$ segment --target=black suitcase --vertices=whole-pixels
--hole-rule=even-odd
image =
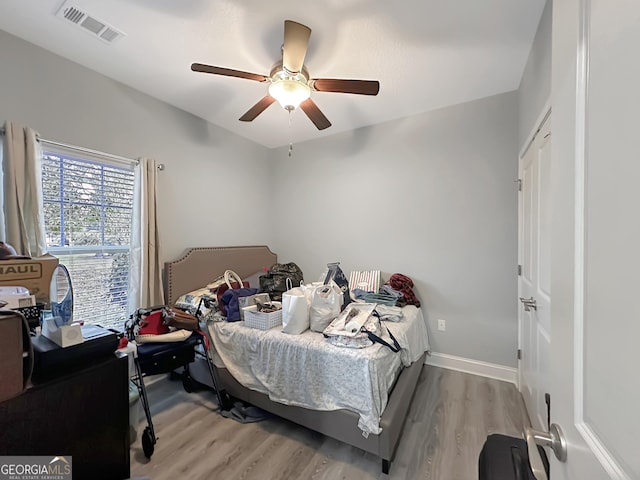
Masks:
[[[480,453],[479,460],[479,480],[536,480],[530,468],[526,440],[499,434],[493,434],[488,436]],[[539,450],[547,476],[549,478],[549,463],[543,448],[538,446]]]
[[[193,362],[195,358],[195,348],[199,341],[199,337],[193,334],[185,340],[178,342],[156,343],[150,343],[142,344],[137,347],[137,354],[141,370],[144,375],[154,375],[169,372]]]

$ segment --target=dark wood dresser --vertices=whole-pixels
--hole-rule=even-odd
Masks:
[[[128,365],[126,355],[112,354],[65,371],[61,375],[30,387],[20,395],[0,403],[0,455],[31,455],[72,456],[73,478],[84,479],[128,479],[130,474],[129,437]]]

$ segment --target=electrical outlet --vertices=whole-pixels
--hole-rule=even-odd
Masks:
[[[439,331],[445,331],[446,329],[446,321],[443,319],[438,319],[437,323],[437,327]]]

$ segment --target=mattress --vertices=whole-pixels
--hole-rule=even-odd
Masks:
[[[208,325],[217,365],[226,368],[237,381],[246,387],[268,395],[271,400],[285,404],[326,411],[348,409],[360,415],[358,425],[364,436],[381,433],[379,419],[387,403],[389,393],[401,369],[417,360],[429,347],[425,321],[421,310],[413,306],[403,307],[403,319],[398,322],[382,322],[396,338],[401,347],[400,352],[395,353],[385,346],[377,343],[369,347],[358,349],[340,347],[329,344],[321,334],[309,330],[300,335],[291,335],[283,333],[277,328],[265,331],[249,328],[241,322],[213,322]]]

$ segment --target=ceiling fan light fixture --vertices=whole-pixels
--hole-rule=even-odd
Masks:
[[[285,110],[291,111],[296,109],[301,103],[309,98],[311,93],[310,87],[303,81],[293,78],[280,78],[273,81],[268,88],[269,95],[276,99]]]

